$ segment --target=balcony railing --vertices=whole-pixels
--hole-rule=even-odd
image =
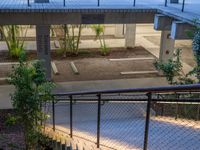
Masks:
[[[198,12],[200,12],[198,10],[200,3],[198,0],[150,0],[152,1],[146,0],[122,0],[124,1],[118,0],[16,0],[2,0],[0,3],[0,7],[4,8],[9,7],[17,8],[18,7],[23,6],[23,8],[25,8],[24,6],[32,7],[37,5],[38,6],[42,5],[46,7],[45,8],[51,7],[55,7],[59,8],[63,7],[76,6],[78,7],[83,6],[92,7],[97,6],[95,7],[108,6],[116,7],[123,6],[127,6],[128,8],[132,7],[141,6],[146,6],[153,7],[158,6],[173,7],[178,9],[184,12],[185,9],[190,11],[191,13],[193,9]]]
[[[47,122],[52,125],[53,130],[59,130],[69,134],[72,138],[76,137],[88,142],[95,144],[97,148],[116,149],[145,149],[143,150],[151,149],[155,150],[160,149],[164,150],[171,149],[179,149],[183,150],[194,149],[199,149],[200,145],[199,141],[200,137],[200,84],[194,85],[171,86],[163,87],[140,88],[130,89],[108,90],[99,91],[85,92],[56,93],[54,96],[55,98],[52,104],[47,104],[44,110],[47,110],[51,117]]]

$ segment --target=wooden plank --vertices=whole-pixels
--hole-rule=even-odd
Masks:
[[[78,75],[79,73],[79,72],[74,62],[72,62],[74,61],[70,62],[70,65],[74,73],[74,74]]]
[[[157,71],[130,71],[126,72],[120,72],[121,75],[131,75],[144,74],[152,74],[156,73],[156,74],[160,72]]]
[[[112,59],[108,59],[111,61],[133,61],[146,60],[155,60],[155,58],[153,57],[144,57],[140,58],[126,58]]]

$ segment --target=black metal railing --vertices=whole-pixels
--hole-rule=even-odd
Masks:
[[[185,8],[185,0],[182,1],[182,6],[181,11],[183,12]],[[163,4],[166,8],[167,7],[169,2],[167,1],[169,0],[163,0]],[[133,0],[133,5],[135,8],[137,1],[136,0]],[[99,8],[101,0],[97,0],[97,5]],[[27,0],[27,4],[29,8],[31,5],[30,4],[30,0]],[[68,0],[63,0],[63,6],[66,7],[66,1]],[[170,1],[170,3],[171,3],[171,2]]]
[[[105,147],[113,149],[145,149],[143,150],[152,149],[198,149],[200,145],[197,141],[200,140],[200,127],[199,123],[200,109],[200,84],[195,84],[193,85],[174,86],[143,88],[126,89],[80,92],[58,93],[54,94],[55,99],[49,107],[52,108],[50,113],[52,117],[49,123],[53,125],[53,130],[62,130],[71,136],[71,138],[75,137],[80,138],[96,145],[97,148],[101,148]]]

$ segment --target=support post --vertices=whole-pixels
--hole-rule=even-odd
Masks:
[[[119,37],[118,38],[124,37],[124,25],[122,24],[116,24],[115,27],[115,37]]]
[[[136,24],[127,24],[126,26],[125,41],[125,47],[128,48],[134,48],[135,47],[135,43],[136,31]]]
[[[98,0],[98,8],[100,5],[100,0]]]
[[[70,136],[72,139],[73,135],[73,98],[71,94],[70,96]]]
[[[101,114],[101,94],[96,95],[98,96],[98,106],[97,119],[97,148],[100,148],[100,128]]]
[[[167,62],[169,59],[173,57],[174,50],[175,40],[171,39],[170,36],[170,31],[163,31],[161,32],[161,36],[160,51],[159,58],[161,62]]]
[[[151,105],[152,93],[149,93],[147,94],[148,98],[147,106],[146,113],[146,119],[145,126],[144,141],[144,145],[143,150],[147,150],[148,142],[149,127],[150,119],[150,115]]]
[[[37,48],[37,52],[38,58],[45,62],[43,62],[46,73],[46,76],[47,80],[51,80],[51,58],[50,41],[50,25],[36,25],[36,36]]]
[[[64,8],[66,5],[66,1],[64,0],[63,1]]]
[[[55,131],[55,103],[53,99],[52,102],[52,115],[53,127],[53,131]]]

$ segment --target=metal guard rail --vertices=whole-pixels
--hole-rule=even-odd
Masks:
[[[144,139],[143,150],[147,150],[148,146],[148,141],[149,127],[150,117],[151,103],[154,102],[198,102],[200,105],[200,97],[194,98],[193,99],[187,98],[179,98],[179,96],[172,99],[170,101],[165,99],[161,97],[161,99],[157,98],[156,99],[154,94],[166,93],[169,94],[175,94],[178,92],[197,92],[197,95],[200,91],[200,84],[194,84],[190,85],[184,85],[168,86],[156,87],[140,88],[122,89],[108,90],[88,91],[77,92],[57,93],[52,93],[55,98],[52,102],[52,120],[53,130],[55,131],[56,127],[55,126],[55,104],[58,100],[59,102],[59,97],[65,97],[62,100],[68,101],[70,106],[69,108],[70,114],[70,136],[72,139],[73,135],[73,105],[76,100],[78,101],[85,101],[79,97],[79,100],[74,96],[90,95],[94,95],[97,99],[87,99],[85,100],[96,101],[97,103],[97,128],[96,126],[97,132],[97,139],[96,144],[98,149],[99,148],[101,144],[100,143],[100,138],[101,112],[101,106],[103,101],[103,104],[106,100],[105,101],[103,97],[107,94],[111,94],[116,93],[114,94],[121,93],[136,93],[136,98],[139,92],[141,94],[146,97],[144,99],[144,97],[140,99],[129,99],[132,101],[144,101],[147,103],[146,110],[145,128],[144,133]],[[198,107],[198,112],[200,112],[200,107]],[[124,100],[120,99],[118,100],[122,101]],[[199,114],[197,117],[199,118]]]
[[[88,91],[75,92],[57,93],[53,93],[54,96],[66,96],[83,95],[101,94],[124,93],[167,93],[184,92],[200,92],[200,84],[189,84],[187,85],[182,85],[166,86],[154,87],[142,88],[138,88],[122,89],[106,90]]]

